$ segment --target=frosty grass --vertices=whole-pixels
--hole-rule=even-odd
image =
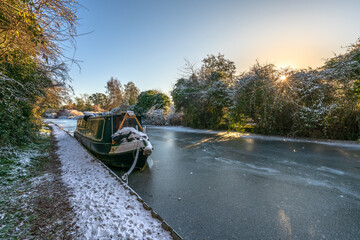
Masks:
[[[49,139],[49,135],[47,136],[43,136],[43,142],[29,144],[24,147],[13,147],[9,146],[0,148],[0,230],[0,239],[19,239],[28,235],[31,227],[31,220],[35,217],[32,212],[32,206],[31,202],[32,192],[37,183],[39,176],[36,177],[32,175],[39,162],[38,159],[44,157],[48,157],[48,151],[42,151],[42,149],[48,147]]]

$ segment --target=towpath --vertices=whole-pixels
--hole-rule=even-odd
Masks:
[[[56,152],[61,163],[61,179],[70,192],[69,202],[74,213],[73,220],[73,224],[76,231],[75,238],[84,239],[172,239],[170,232],[163,229],[161,221],[153,217],[151,212],[145,209],[143,204],[139,201],[138,196],[133,194],[130,189],[126,188],[118,179],[110,174],[108,169],[103,166],[99,161],[95,159],[72,137],[56,126],[52,125],[53,131],[58,149]]]

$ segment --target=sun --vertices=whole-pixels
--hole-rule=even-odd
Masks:
[[[281,75],[279,79],[282,81],[285,81],[287,78],[287,76],[285,75]]]

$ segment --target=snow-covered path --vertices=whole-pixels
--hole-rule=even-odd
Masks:
[[[62,168],[63,174],[62,178],[65,184],[69,186],[73,191],[70,201],[77,217],[76,222],[76,226],[79,238],[84,239],[172,239],[170,232],[164,230],[161,226],[162,223],[157,219],[153,218],[150,211],[146,210],[136,196],[130,194],[130,190],[126,189],[116,178],[110,175],[108,170],[106,169],[96,160],[73,138],[53,124],[52,126],[55,137],[58,142],[58,149],[57,153],[62,164]]]

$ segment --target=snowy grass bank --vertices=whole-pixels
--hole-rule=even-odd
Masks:
[[[57,153],[62,164],[62,168],[63,174],[62,178],[65,183],[72,191],[72,196],[70,202],[76,215],[75,221],[79,239],[172,239],[170,232],[164,230],[162,226],[162,222],[157,219],[153,218],[151,212],[145,209],[142,203],[138,201],[136,196],[130,194],[130,190],[126,189],[103,165],[96,160],[73,138],[53,124],[53,132],[58,143],[58,149]]]
[[[0,148],[0,234],[0,239],[21,239],[31,235],[31,231],[35,217],[33,201],[35,196],[34,192],[39,176],[37,173],[38,168],[41,168],[42,163],[49,157],[49,153],[45,150],[50,146],[50,138],[49,134],[43,134],[38,140],[37,142],[20,147],[9,146]]]

